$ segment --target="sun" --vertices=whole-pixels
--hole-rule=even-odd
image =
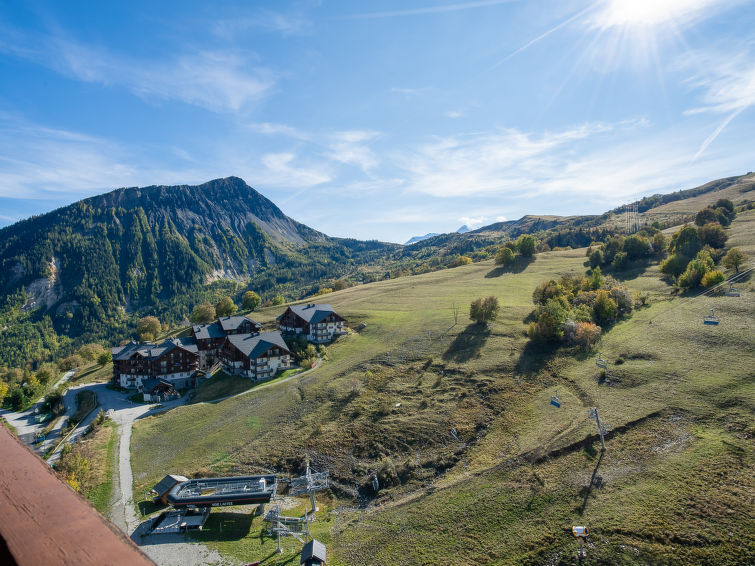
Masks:
[[[723,3],[721,0],[608,0],[602,3],[592,18],[592,23],[597,27],[604,29],[615,27],[654,27],[666,25],[679,25],[690,22],[702,16],[708,11]]]

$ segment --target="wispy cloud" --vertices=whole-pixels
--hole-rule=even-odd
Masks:
[[[736,117],[755,105],[755,65],[750,47],[733,54],[729,52],[725,54],[711,51],[705,52],[688,53],[680,64],[681,70],[695,69],[694,73],[687,83],[694,89],[702,91],[702,104],[686,111],[688,115],[705,113],[726,114],[724,119],[702,143],[694,156],[693,161],[698,159]]]
[[[312,138],[312,135],[297,128],[290,125],[266,122],[259,123],[252,123],[247,126],[250,130],[260,134],[271,135],[279,135],[301,140],[307,140]]]
[[[264,168],[257,176],[260,186],[280,187],[306,189],[329,182],[333,179],[333,174],[326,165],[309,163],[304,161],[299,161],[299,157],[294,152],[282,152],[278,153],[269,153],[262,156],[260,161]]]
[[[220,37],[229,37],[253,29],[260,29],[279,33],[285,36],[299,35],[311,27],[311,21],[300,13],[285,13],[267,9],[260,9],[250,15],[245,15],[237,18],[218,20],[212,27],[213,32]]]
[[[494,6],[507,3],[515,2],[517,0],[480,0],[475,1],[447,4],[399,10],[374,12],[358,14],[353,14],[345,17],[349,19],[372,19],[411,16],[434,14]]]
[[[456,111],[452,110],[453,111],[447,111],[443,114],[447,117],[453,119],[457,119],[462,118],[466,115],[464,113],[460,111]]]
[[[278,77],[273,71],[259,64],[257,54],[236,50],[200,50],[183,52],[167,58],[139,59],[100,46],[90,45],[67,37],[42,35],[28,36],[15,32],[0,43],[0,51],[24,59],[30,60],[81,81],[109,86],[120,86],[145,99],[176,100],[217,112],[237,112],[247,109],[262,99],[274,89]]]
[[[487,222],[488,217],[484,216],[475,217],[463,216],[457,219],[464,225],[471,229],[481,226]]]

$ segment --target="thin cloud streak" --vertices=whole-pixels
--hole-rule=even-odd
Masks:
[[[490,67],[489,70],[493,70],[511,59],[528,48],[546,38],[557,31],[566,26],[585,14],[595,6],[591,5],[584,9],[581,10],[545,32],[526,43]]]
[[[494,6],[514,2],[518,0],[481,0],[479,1],[467,2],[461,3],[402,10],[366,13],[349,15],[344,17],[346,19],[372,19],[398,17],[433,14]]]

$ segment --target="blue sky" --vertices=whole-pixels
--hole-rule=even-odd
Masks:
[[[688,188],[719,178],[755,170],[755,2],[734,0],[520,1],[486,0],[227,2],[168,2],[0,2],[0,226],[117,187],[158,184],[197,184],[216,177],[240,176],[296,219],[331,235],[402,242],[414,235],[455,230],[463,223],[474,227],[527,214],[599,213],[642,195]]]

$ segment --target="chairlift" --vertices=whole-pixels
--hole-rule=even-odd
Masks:
[[[730,283],[729,289],[725,292],[725,295],[731,297],[740,297],[740,293],[738,289],[733,286],[733,283]]]
[[[560,408],[561,406],[561,401],[559,397],[557,395],[557,389],[551,397],[550,404],[556,407],[556,408]]]
[[[607,370],[607,362],[603,359],[602,358],[602,352],[599,352],[599,355],[596,361],[596,366],[602,369]]]
[[[711,309],[711,314],[707,316],[704,317],[703,322],[704,325],[718,325],[720,321],[720,320],[715,314],[714,309]]]

